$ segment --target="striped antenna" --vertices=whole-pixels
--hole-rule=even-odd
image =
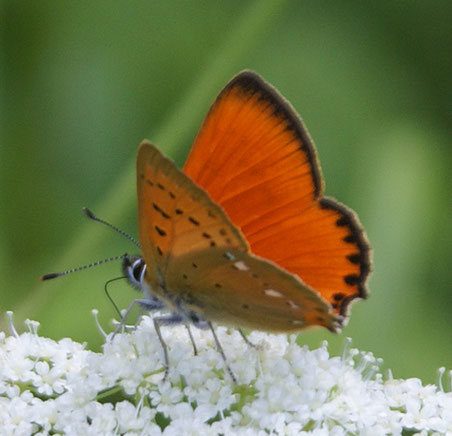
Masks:
[[[62,276],[70,274],[78,271],[83,270],[109,262],[119,260],[124,258],[128,256],[127,253],[124,254],[108,258],[101,260],[82,266],[70,269],[65,271],[54,273],[45,274],[39,278],[42,281],[53,279]],[[141,250],[139,243],[131,236],[122,230],[103,220],[94,215],[94,213],[85,207],[82,209],[85,215],[92,220],[101,223],[120,234],[126,238]]]
[[[141,248],[138,242],[131,236],[122,230],[103,220],[94,215],[94,213],[84,206],[82,209],[86,216],[91,219],[105,225],[106,226],[124,236],[125,237],[136,246],[141,250]]]
[[[62,272],[52,273],[46,274],[40,277],[40,280],[43,281],[53,279],[62,276],[70,274],[78,271],[83,270],[109,262],[119,260],[124,258],[129,254],[125,253],[124,254],[108,258],[101,260],[82,266],[70,269]]]

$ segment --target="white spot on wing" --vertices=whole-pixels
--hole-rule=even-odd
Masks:
[[[232,253],[231,253],[227,251],[224,254],[224,255],[227,259],[233,261],[231,260],[235,260],[235,258]]]
[[[282,293],[276,290],[270,289],[266,289],[265,291],[264,289],[264,294],[271,297],[282,297],[283,295]]]
[[[301,307],[295,303],[291,300],[287,300],[287,304],[293,309],[298,309]]]
[[[246,263],[242,261],[238,261],[233,264],[233,266],[237,269],[243,271],[249,270],[249,267],[245,264]]]
[[[305,323],[301,320],[292,320],[292,323],[296,325],[301,325]]]

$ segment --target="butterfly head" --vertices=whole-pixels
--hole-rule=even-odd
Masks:
[[[123,258],[122,263],[122,269],[124,274],[127,278],[130,284],[137,290],[142,291],[146,270],[146,265],[144,260],[142,256],[136,255],[128,255]]]

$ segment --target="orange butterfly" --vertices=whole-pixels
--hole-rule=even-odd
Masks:
[[[219,94],[205,118],[182,172],[147,141],[143,141],[138,151],[137,172],[139,236],[143,257],[127,257],[124,267],[132,282],[143,290],[147,297],[137,301],[151,309],[166,304],[173,314],[158,319],[161,324],[192,322],[201,328],[212,321],[232,326],[276,332],[291,332],[315,325],[323,326],[333,331],[340,330],[352,300],[367,297],[366,283],[371,267],[369,244],[355,213],[332,198],[323,197],[323,181],[314,146],[300,119],[287,101],[272,87],[254,72],[244,71],[233,78]]]
[[[205,118],[182,172],[146,140],[140,145],[137,160],[138,220],[142,256],[123,255],[123,269],[130,282],[144,293],[144,298],[133,301],[122,318],[122,325],[133,306],[139,304],[150,310],[168,308],[172,313],[152,318],[163,349],[166,367],[165,378],[168,372],[168,353],[160,331],[160,325],[181,323],[210,328],[231,376],[235,380],[210,322],[273,332],[293,332],[318,324],[336,332],[343,325],[351,302],[367,296],[366,282],[371,269],[370,250],[365,234],[354,212],[331,198],[323,197],[323,181],[314,146],[304,126],[292,107],[267,83],[254,72],[244,71],[233,78],[219,94]],[[47,280],[107,261],[111,259],[59,273],[47,274],[40,279]],[[108,226],[124,235],[119,229],[94,216],[89,210],[85,209],[87,216]],[[138,246],[131,236],[125,235]]]

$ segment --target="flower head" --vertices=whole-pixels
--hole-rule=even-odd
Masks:
[[[392,435],[407,430],[421,434],[445,434],[452,431],[452,393],[431,385],[424,387],[419,379],[396,380],[391,377],[385,380],[377,370],[379,362],[372,354],[346,349],[341,357],[330,357],[326,344],[314,351],[296,344],[294,336],[276,336],[253,331],[249,338],[257,347],[248,346],[236,331],[218,327],[217,332],[231,368],[238,380],[237,385],[232,382],[209,331],[194,330],[193,334],[199,353],[194,355],[185,327],[167,327],[162,330],[169,351],[170,371],[165,381],[163,352],[151,318],[145,316],[134,332],[108,336],[102,353],[91,352],[82,345],[65,338],[58,342],[38,336],[36,323],[27,333],[0,336],[0,421],[3,425],[0,434],[22,434],[60,432],[67,434],[108,435],[113,434],[192,435],[262,435],[266,434],[287,435]]]

